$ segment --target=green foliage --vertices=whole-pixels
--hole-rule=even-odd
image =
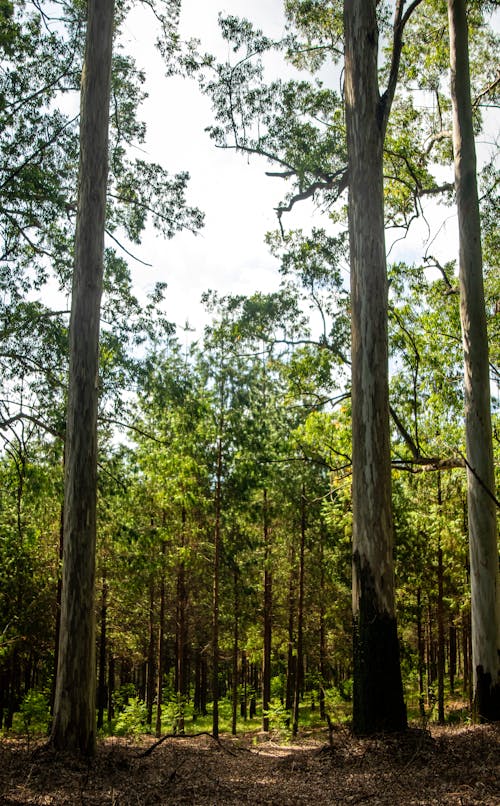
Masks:
[[[299,724],[325,729],[309,700],[324,686],[326,711],[336,723],[351,719],[351,422],[349,378],[350,321],[344,201],[346,158],[343,102],[334,72],[342,53],[341,4],[317,0],[287,0],[285,39],[276,43],[246,20],[228,17],[220,22],[234,62],[220,65],[189,50],[189,70],[200,68],[202,86],[213,101],[216,119],[210,133],[217,144],[264,157],[287,186],[279,213],[308,198],[323,208],[321,227],[270,233],[266,240],[280,267],[281,287],[272,294],[225,295],[209,290],[203,297],[210,320],[202,341],[182,349],[160,309],[165,287],[160,283],[145,302],[136,295],[128,262],[113,247],[106,250],[100,366],[101,422],[97,564],[101,606],[106,606],[106,672],[112,659],[121,688],[114,694],[115,720],[109,729],[121,735],[139,735],[147,729],[147,708],[136,685],[157,646],[163,595],[164,662],[162,722],[173,730],[183,713],[186,731],[211,730],[211,691],[207,685],[208,716],[195,713],[193,701],[174,691],[181,605],[185,616],[185,648],[192,695],[195,665],[202,659],[209,679],[215,518],[221,530],[219,613],[222,690],[231,693],[230,664],[237,626],[240,658],[254,669],[246,693],[260,699],[264,570],[273,574],[271,729],[288,741],[290,714],[284,705],[288,650],[297,658],[298,560],[305,493],[305,574],[303,642],[307,671]],[[0,4],[0,49],[4,57],[0,86],[0,357],[2,364],[0,487],[0,672],[7,683],[4,717],[26,732],[46,730],[47,706],[40,693],[51,684],[59,561],[68,315],[66,301],[56,311],[39,301],[48,287],[70,291],[78,140],[75,119],[65,113],[79,82],[84,4],[68,6],[66,22],[52,23],[37,5]],[[416,621],[426,618],[428,634],[436,630],[438,552],[443,552],[445,627],[466,631],[469,608],[463,430],[462,353],[454,251],[441,262],[431,257],[390,267],[390,353],[396,574],[402,662],[413,716],[419,718],[419,651]],[[430,195],[451,203],[454,189],[441,179],[451,166],[450,115],[445,2],[422,3],[406,30],[401,66],[402,91],[395,102],[384,151],[387,225],[407,229]],[[187,172],[170,176],[163,167],[131,158],[130,146],[144,142],[145,129],[136,112],[143,97],[145,76],[118,45],[114,65],[108,229],[114,238],[139,245],[148,220],[165,237],[202,226],[202,214],[187,203]],[[494,148],[480,172],[492,382],[499,383],[498,173]],[[470,4],[477,131],[499,88],[481,94],[493,77],[497,39],[483,22],[478,4]],[[156,5],[166,36],[163,48],[172,68],[181,48],[176,28],[179,3]],[[319,76],[268,80],[269,54]],[[391,3],[377,4],[382,42],[391,40]],[[425,710],[431,719],[436,685],[431,662],[426,667]],[[232,703],[227,695],[219,703],[220,731],[231,731]],[[260,730],[261,711],[251,720],[238,719],[237,730]],[[123,441],[105,417],[131,425]],[[389,50],[380,66],[381,84],[388,79]],[[23,701],[22,680],[37,682]]]
[[[47,734],[50,718],[50,713],[49,704],[46,696],[42,693],[35,690],[30,690],[26,695],[23,700],[20,707],[20,717],[22,721],[23,731],[27,734]]]
[[[119,713],[114,724],[114,733],[119,736],[139,736],[146,732],[147,711],[145,703],[136,697],[130,697]]]

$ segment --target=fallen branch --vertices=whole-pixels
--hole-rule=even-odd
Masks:
[[[233,751],[223,745],[219,738],[214,737],[211,733],[204,731],[199,733],[191,734],[170,733],[163,736],[137,757],[142,758],[148,756],[167,739],[190,739],[202,736],[207,736],[217,743],[218,745],[223,751],[232,755],[237,755]]]

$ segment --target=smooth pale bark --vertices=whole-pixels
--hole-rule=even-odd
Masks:
[[[59,656],[51,743],[57,749],[92,755],[95,751],[96,729],[96,687],[94,591],[95,573],[97,458],[98,353],[103,270],[104,233],[108,163],[108,130],[114,7],[113,0],[89,0],[85,57],[81,91],[79,185],[70,331],[70,362],[66,437],[63,580]]]
[[[455,163],[455,179],[459,232],[459,272],[461,317],[464,357],[465,421],[467,459],[469,542],[471,577],[472,654],[475,711],[481,720],[500,720],[500,641],[498,553],[496,515],[496,506],[493,496],[495,487],[492,440],[488,346],[482,267],[481,234],[476,172],[476,160],[471,101],[468,47],[468,30],[465,0],[448,0],[448,11],[450,38],[451,91],[453,107],[453,140]]]
[[[351,271],[353,492],[353,609],[354,663],[353,728],[358,735],[406,728],[406,714],[403,697],[394,601],[393,542],[389,424],[387,325],[388,297],[384,227],[383,166],[384,108],[379,92],[377,71],[378,35],[376,16],[376,0],[347,0],[344,4],[346,120],[349,168],[349,222]]]

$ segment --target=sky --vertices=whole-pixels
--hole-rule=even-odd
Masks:
[[[184,231],[168,241],[148,231],[139,251],[132,249],[142,260],[153,264],[151,268],[131,264],[137,283],[146,290],[159,280],[168,283],[165,308],[168,316],[181,327],[187,321],[200,332],[207,319],[200,301],[203,292],[211,288],[222,294],[249,294],[257,290],[270,291],[279,286],[278,262],[270,254],[264,242],[265,233],[278,227],[274,209],[284,194],[283,181],[265,176],[270,165],[256,156],[250,160],[242,155],[216,148],[204,128],[214,122],[209,100],[202,96],[195,81],[177,78],[165,78],[161,57],[154,48],[154,26],[147,11],[143,9],[129,18],[124,30],[124,40],[147,75],[145,88],[148,96],[141,109],[141,115],[147,123],[148,133],[143,156],[161,164],[171,173],[187,170],[191,177],[188,188],[188,202],[205,212],[205,226],[197,236]],[[219,11],[240,16],[251,15],[251,19],[277,38],[285,32],[281,0],[255,0],[250,4],[241,0],[203,0],[183,0],[181,16],[181,36],[200,38],[203,50],[214,53],[223,60],[229,55],[227,45],[220,37],[217,19]],[[294,221],[309,217],[303,211]]]
[[[182,328],[186,322],[196,329],[195,339],[209,318],[204,312],[200,299],[203,292],[211,288],[222,294],[249,294],[257,290],[266,292],[278,288],[280,279],[278,261],[271,256],[264,242],[265,232],[278,228],[275,208],[286,190],[282,180],[265,176],[270,165],[257,156],[250,158],[230,150],[217,149],[204,129],[214,122],[209,100],[202,96],[195,81],[165,77],[161,57],[154,47],[155,25],[145,6],[132,13],[125,25],[123,41],[147,76],[145,89],[149,96],[140,109],[148,128],[147,139],[140,156],[158,162],[170,172],[189,171],[188,203],[205,211],[205,226],[197,236],[184,231],[168,241],[148,230],[140,247],[131,250],[152,267],[131,263],[137,285],[144,290],[151,289],[157,281],[167,282],[165,309],[169,318]],[[221,61],[232,55],[218,33],[218,13],[250,17],[253,23],[278,39],[285,29],[281,0],[211,0],[183,0],[180,27],[181,37],[201,39],[203,51],[213,52]],[[450,260],[450,243],[457,241],[455,210],[428,203],[428,221],[413,223],[408,237],[394,245],[389,253],[391,261],[420,259],[426,249],[440,260]],[[311,204],[302,204],[284,221],[287,227],[325,226],[325,216]],[[430,230],[437,232],[437,237],[428,244]],[[446,180],[453,181],[451,170]]]

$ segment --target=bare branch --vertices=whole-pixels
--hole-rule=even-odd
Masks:
[[[413,0],[404,14],[404,10],[405,0],[397,0],[394,20],[392,57],[388,85],[381,98],[382,121],[381,122],[383,135],[385,133],[396,88],[398,78],[399,68],[403,43],[403,35],[404,29],[409,19],[422,0]]]
[[[0,428],[5,430],[15,423],[20,422],[27,421],[32,423],[44,431],[50,434],[56,438],[64,441],[64,435],[60,432],[56,430],[49,424],[44,422],[38,418],[25,412],[20,412],[7,419],[0,420]]]
[[[133,254],[128,250],[126,248],[107,228],[105,231],[108,236],[130,257],[137,262],[149,268],[153,265],[142,260]]]
[[[500,83],[500,70],[496,78],[493,82],[492,82],[482,91],[476,96],[472,104],[473,107],[477,107],[479,104],[481,99],[487,95],[495,89]]]

